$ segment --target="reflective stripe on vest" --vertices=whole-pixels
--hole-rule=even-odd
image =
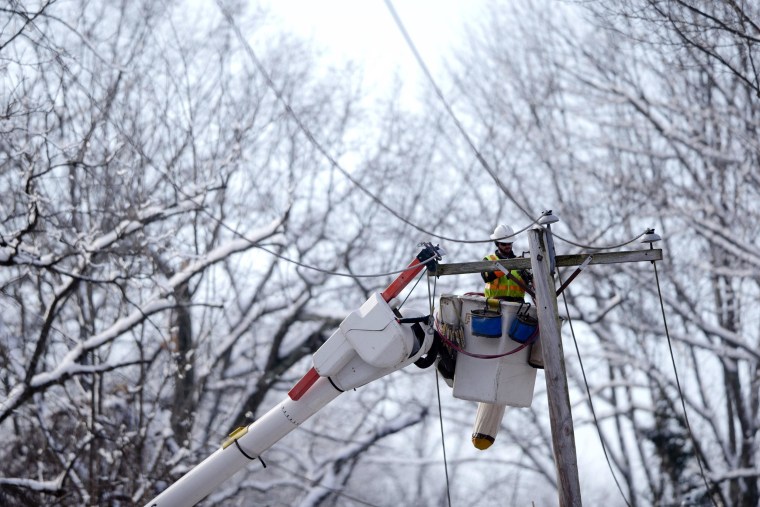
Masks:
[[[508,297],[523,298],[526,292],[514,281],[509,278],[505,275],[491,282],[486,283],[484,293],[486,298],[493,297]],[[486,256],[485,260],[494,261],[504,260],[493,254]],[[523,281],[518,271],[512,270],[510,273],[516,278]]]

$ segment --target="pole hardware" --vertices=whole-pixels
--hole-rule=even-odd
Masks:
[[[559,218],[552,214],[552,210],[546,210],[542,212],[542,216],[538,219],[538,224],[543,225],[547,225],[558,222]]]
[[[661,236],[655,233],[655,228],[651,228],[646,230],[645,234],[641,240],[641,243],[649,243],[650,245],[655,242],[661,241]]]

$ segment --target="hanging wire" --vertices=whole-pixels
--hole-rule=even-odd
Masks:
[[[362,191],[397,218],[418,231],[436,238],[456,243],[491,243],[492,239],[473,240],[461,239],[439,235],[427,230],[405,218],[385,204],[348,173],[335,160],[320,144],[277,89],[272,79],[243,36],[233,17],[218,1],[218,5],[222,13],[229,23],[256,66],[263,75],[268,85],[312,143],[330,162],[337,169]],[[336,272],[299,262],[276,253],[260,245],[201,206],[198,211],[207,215],[210,219],[235,236],[248,242],[255,247],[287,262],[312,270],[332,275],[353,278],[367,278],[380,277],[400,273],[410,268],[385,273],[369,274],[353,274]],[[105,115],[106,120],[123,136],[131,147],[149,164],[164,177],[169,184],[179,193],[188,198],[195,198],[175,182],[165,170],[161,169],[133,138],[129,133],[107,115]],[[71,77],[73,81],[88,98],[95,107],[102,111],[102,109],[90,92],[80,81],[78,77],[65,63],[58,55],[57,60],[63,71]],[[538,221],[540,216],[514,234],[516,235],[526,230]],[[68,273],[60,273],[69,276],[76,276]]]
[[[457,128],[480,163],[502,192],[509,198],[511,202],[527,216],[532,216],[516,199],[503,183],[474,143],[450,105],[418,50],[394,6],[391,0],[384,0],[385,4],[398,28],[424,74],[430,83],[436,95],[443,105],[447,113],[451,117]],[[645,234],[645,232],[627,242],[603,247],[596,247],[577,243],[554,234],[559,239],[573,245],[586,248],[602,250],[616,248],[632,243]]]
[[[445,477],[446,481],[446,489],[448,506],[451,507],[451,494],[447,455],[445,441],[445,435],[443,422],[441,397],[440,390],[440,381],[437,367],[434,368],[436,377],[435,379],[437,398],[439,413],[439,421],[443,456]],[[430,285],[430,277],[428,277],[428,294],[430,315],[434,316],[434,307],[435,295],[437,284],[437,277],[434,278],[432,292]]]
[[[447,455],[445,442],[444,423],[443,425],[442,407],[440,391],[440,383],[438,370],[435,368],[437,397],[439,412],[439,421],[442,445],[443,456],[446,485],[446,489],[448,504],[449,507],[451,507],[451,496],[449,475],[447,459]]]
[[[600,247],[589,245],[581,244],[565,238],[559,235],[552,231],[552,236],[566,243],[582,248],[597,250],[603,250],[619,248],[630,244],[634,242],[643,236],[648,233],[645,231],[637,236],[625,242],[617,244]]]
[[[524,207],[520,205],[516,199],[499,178],[495,172],[490,166],[472,140],[449,104],[417,49],[414,43],[395,9],[391,0],[385,0],[385,3],[397,26],[423,72],[426,76],[445,109],[454,122],[457,128],[462,135],[480,163],[499,188],[510,200],[519,209],[529,218],[531,215]]]
[[[562,297],[572,336],[581,371],[590,408],[594,422],[600,441],[604,456],[611,474],[619,492],[625,503],[628,507],[632,507],[626,496],[614,470],[601,430],[599,422],[594,406],[590,389],[587,378],[573,324],[570,314],[565,291],[562,292]],[[560,270],[557,270],[558,278],[562,286],[562,278],[560,274]]]
[[[385,204],[376,196],[358,182],[346,171],[337,162],[320,144],[277,89],[273,81],[251,47],[245,39],[231,14],[222,6],[221,1],[216,1],[223,15],[233,29],[236,35],[258,69],[263,75],[268,85],[312,143],[331,163],[355,185],[372,199],[397,218],[420,232],[445,241],[467,244],[490,243],[492,239],[473,240],[461,239],[439,235],[427,230],[405,218]],[[362,275],[339,273],[298,262],[275,253],[259,245],[206,209],[202,207],[198,210],[204,214],[237,237],[249,242],[254,246],[285,261],[293,263],[305,268],[333,275],[355,278],[368,277],[378,277],[401,272],[405,270],[386,273]],[[481,163],[505,192],[509,194],[472,143],[443,96],[405,29],[392,4],[386,0],[386,4],[394,17],[418,61],[446,106],[477,155]],[[128,143],[142,158],[165,177],[167,182],[179,193],[189,198],[193,197],[179,185],[173,181],[168,173],[160,168],[144,151],[124,129],[106,114],[105,119],[126,139]],[[77,76],[58,55],[57,61],[61,68],[90,100],[102,113],[102,109],[86,87],[79,80]],[[605,247],[596,247],[576,243],[561,237],[555,233],[554,236],[563,241],[576,246],[594,249],[608,249],[626,245],[641,237],[644,233],[626,243]],[[513,234],[519,234],[538,222],[540,216],[533,219],[531,223]],[[531,216],[524,209],[520,208],[526,215]],[[514,204],[519,205],[513,198]]]
[[[670,336],[666,318],[666,314],[660,284],[656,263],[652,261],[655,275],[658,294],[666,337],[678,392],[688,433],[695,451],[697,447],[696,440],[693,433],[689,419],[684,395],[682,390],[674,356],[671,337]],[[706,476],[700,453],[695,452],[695,456],[699,467],[701,477],[706,488],[706,493],[715,507],[719,507],[711,492],[717,489],[715,485],[711,486]]]
[[[250,45],[243,35],[239,27],[230,13],[222,4],[221,0],[217,0],[217,5],[225,18],[235,33],[240,43],[257,69],[263,77],[268,88],[270,88],[286,111],[316,150],[330,162],[332,168],[336,169],[356,187],[371,199],[399,220],[420,232],[438,239],[455,242],[471,242],[475,243],[488,242],[493,240],[464,241],[436,234],[416,224],[400,214],[382,201],[378,196],[364,186],[337,162],[337,161],[317,139],[312,132],[304,123],[274,82],[271,76]],[[518,204],[492,171],[483,158],[468,138],[468,140],[480,159],[497,183],[510,198],[528,217],[532,216]]]
[[[333,271],[306,264],[284,256],[259,245],[254,245],[255,247],[264,251],[282,260],[304,268],[331,275],[353,278],[374,278],[397,274],[413,270],[418,269],[420,265],[425,265],[438,259],[436,257],[432,257],[413,266],[409,266],[405,268],[393,271],[373,274],[356,274]]]
[[[401,273],[409,270],[416,269],[417,266],[411,267],[389,272],[372,274],[355,274],[338,272],[321,268],[300,262],[277,253],[258,244],[252,242],[253,246],[282,260],[304,268],[320,272],[331,275],[353,278],[369,278],[386,276]],[[480,240],[463,240],[448,238],[444,238],[456,243],[492,243],[494,239]],[[540,218],[540,216],[510,236],[504,236],[507,238],[515,236],[525,231],[537,223]],[[422,263],[424,264],[431,262],[432,258]],[[241,235],[243,239],[247,238]]]
[[[418,275],[417,280],[414,285],[407,294],[403,301],[401,303],[398,308],[402,308],[405,303],[419,283],[421,281],[422,277],[426,275],[426,270],[424,270]],[[413,269],[419,266],[418,265],[413,268],[411,269]]]

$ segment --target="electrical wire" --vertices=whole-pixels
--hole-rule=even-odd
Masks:
[[[317,139],[312,132],[304,123],[278,88],[266,68],[260,60],[251,46],[245,38],[230,12],[223,6],[221,0],[217,0],[217,4],[224,17],[235,33],[240,43],[257,69],[263,77],[268,88],[270,88],[286,111],[309,141],[325,159],[357,188],[388,212],[399,220],[420,232],[441,240],[464,243],[468,242],[477,243],[491,242],[491,239],[466,241],[437,234],[422,227],[408,219],[386,204],[375,194],[364,186],[345,169],[337,161]],[[532,215],[519,205],[489,167],[483,158],[468,138],[469,141],[482,163],[486,164],[487,169],[497,183],[514,203],[529,217]],[[463,135],[467,135],[462,128]]]
[[[446,485],[446,489],[448,504],[449,507],[451,507],[451,498],[450,485],[447,456],[445,442],[445,437],[442,412],[442,407],[440,391],[440,382],[437,368],[434,368],[436,377],[435,378],[439,415],[439,420],[441,437]]]
[[[490,243],[493,239],[469,240],[439,235],[427,230],[404,217],[387,205],[348,173],[327,151],[316,139],[277,88],[272,79],[250,45],[244,38],[232,15],[223,6],[220,0],[216,0],[221,12],[235,32],[239,40],[264,78],[267,84],[309,140],[329,161],[337,169],[358,188],[399,220],[420,232],[445,241],[467,244]],[[472,142],[440,90],[390,1],[386,0],[386,4],[420,65],[462,133],[478,157],[480,162],[508,196],[526,215],[530,216],[514,199],[500,181]],[[285,261],[310,269],[328,274],[353,278],[378,277],[399,273],[406,270],[375,274],[360,275],[335,272],[289,259],[261,246],[204,208],[199,209],[222,227],[236,236],[249,242],[254,246]],[[164,176],[169,184],[182,195],[189,198],[193,197],[172,180],[169,174],[159,168],[153,161],[121,126],[116,123],[106,114],[105,119],[114,126],[140,155],[145,160]],[[94,98],[59,56],[57,60],[62,70],[70,76],[95,107],[101,109]],[[625,243],[601,247],[580,244],[564,238],[554,233],[555,237],[572,245],[592,249],[611,249],[629,244],[644,235],[644,233]],[[529,224],[513,234],[515,236],[526,230],[539,221],[540,215]],[[32,21],[33,26],[40,31]]]
[[[469,240],[445,236],[433,233],[407,219],[391,208],[354,178],[337,162],[317,140],[295,112],[279,90],[248,42],[244,38],[240,29],[232,16],[223,6],[220,0],[216,0],[221,12],[234,31],[239,40],[270,88],[302,131],[319,152],[329,160],[333,167],[337,169],[358,188],[394,216],[411,227],[434,238],[461,244],[476,244],[493,242],[492,238]],[[253,246],[283,260],[304,268],[331,275],[353,278],[372,278],[386,276],[403,272],[409,268],[382,273],[362,274],[342,273],[299,262],[276,253],[260,245],[201,206],[200,211],[233,235],[249,242]],[[391,3],[386,1],[388,7],[423,69],[450,113],[482,163],[491,176],[503,187],[501,183],[472,143],[443,96],[413,43]],[[173,188],[186,197],[193,197],[171,179],[170,175],[159,168],[123,128],[106,115],[106,121],[114,125],[141,157],[162,174]],[[69,75],[95,106],[99,108],[97,102],[66,64],[59,57],[58,62],[62,69]],[[626,243],[605,247],[585,246],[592,249],[609,249],[629,244],[645,234],[645,232]],[[536,224],[541,216],[538,216],[527,225],[511,235],[516,236]],[[566,239],[554,234],[559,239],[577,246],[584,246]],[[509,194],[507,188],[502,188],[515,204],[520,206]],[[526,215],[530,216],[525,209],[520,208]]]
[[[262,250],[282,260],[304,268],[330,275],[353,278],[374,278],[397,274],[413,270],[418,269],[421,264],[425,265],[434,261],[437,260],[437,257],[432,257],[413,266],[409,266],[405,268],[388,272],[369,274],[358,274],[338,272],[303,263],[277,253],[257,244],[253,244],[255,248]]]
[[[399,304],[398,308],[400,309],[405,304],[407,300],[411,295],[425,274],[425,273],[424,269],[418,276],[416,281],[414,285],[409,291],[403,301]]]
[[[605,459],[614,481],[621,496],[628,507],[632,507],[624,492],[615,472],[603,438],[598,418],[594,406],[591,393],[581,355],[578,343],[570,314],[566,296],[563,290],[562,297],[572,336],[582,375],[590,408],[595,426],[598,434]],[[562,279],[559,270],[557,270],[558,278],[562,285]]]
[[[442,449],[444,465],[444,469],[446,482],[446,489],[448,506],[451,507],[451,492],[446,448],[445,443],[445,437],[443,421],[441,396],[440,391],[440,384],[437,366],[435,369],[435,379],[438,407]],[[434,315],[434,310],[435,296],[437,285],[437,277],[433,281],[433,288],[431,292],[431,282],[429,277],[428,280],[428,289],[429,315]]]
[[[439,239],[457,243],[491,243],[493,239],[473,240],[466,240],[439,235],[427,230],[405,218],[384,203],[340,166],[337,162],[316,139],[308,128],[303,123],[287,101],[277,89],[271,77],[253,51],[252,47],[248,44],[234,19],[218,0],[217,3],[223,15],[235,32],[238,38],[258,69],[264,77],[268,85],[309,140],[330,162],[337,169],[349,179],[356,186],[395,217],[418,231]],[[367,274],[359,274],[343,273],[320,268],[291,259],[276,253],[258,244],[205,208],[201,206],[199,210],[223,228],[237,237],[246,241],[255,247],[287,262],[312,270],[332,275],[353,278],[370,278],[381,277],[400,273],[413,268],[407,268],[383,273]],[[106,121],[113,125],[124,137],[133,149],[147,162],[156,169],[177,192],[189,198],[195,197],[188,193],[154,162],[124,129],[107,115],[104,115]],[[102,111],[98,103],[86,87],[79,81],[78,77],[65,63],[59,55],[56,59],[62,70],[71,77],[74,82],[87,97],[95,107]],[[514,234],[516,235],[526,230],[538,221],[538,217],[529,224]],[[36,30],[42,32],[32,23]]]
[[[671,337],[670,336],[666,318],[666,314],[660,284],[656,263],[652,261],[653,264],[658,294],[666,337],[678,392],[688,433],[695,451],[697,447],[696,440],[693,433],[689,419],[684,395],[681,386],[674,356]],[[710,485],[706,476],[700,453],[695,452],[695,457],[699,466],[700,474],[706,488],[706,493],[715,507],[719,507],[711,492],[717,489],[715,485]]]
[[[457,128],[462,135],[480,163],[499,188],[510,200],[519,209],[528,217],[532,216],[516,199],[499,178],[495,172],[490,166],[472,140],[451,107],[435,80],[420,54],[393,5],[392,0],[384,0],[386,5],[396,24],[413,54],[417,62],[426,76],[445,109],[454,122]]]
[[[618,248],[628,245],[634,242],[645,235],[648,232],[643,232],[637,236],[625,242],[613,245],[598,247],[590,245],[586,245],[575,242],[558,235],[552,230],[552,235],[556,238],[567,243],[577,247],[595,250],[604,250]]]
[[[398,28],[419,65],[442,104],[480,163],[499,188],[526,216],[531,217],[530,213],[519,204],[516,199],[506,187],[478,149],[450,105],[418,50],[394,6],[391,0],[384,0],[386,5]],[[645,232],[631,240],[621,244],[602,247],[597,247],[579,244],[554,234],[557,238],[575,246],[599,250],[618,248],[630,244],[647,233]]]

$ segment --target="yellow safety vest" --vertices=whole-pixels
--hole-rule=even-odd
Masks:
[[[510,297],[517,298],[524,298],[525,292],[517,283],[505,275],[491,282],[486,283],[484,293],[486,298]],[[500,258],[496,254],[492,254],[485,257],[485,260],[494,261],[505,260]],[[512,270],[510,274],[522,282],[523,282],[522,278],[517,270]]]

